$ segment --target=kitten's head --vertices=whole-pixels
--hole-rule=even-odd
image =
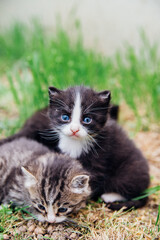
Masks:
[[[86,201],[89,196],[91,192],[89,185],[89,175],[76,160],[74,160],[66,156],[60,155],[56,155],[52,153],[48,153],[38,159],[38,162],[32,163],[26,167],[22,167],[22,171],[24,176],[24,185],[28,192],[29,201],[25,205],[29,204],[31,213],[40,221],[47,221],[51,223],[58,223],[64,221],[70,213],[76,211],[85,206]]]
[[[73,157],[79,157],[82,152],[87,152],[95,142],[94,138],[100,132],[107,120],[107,115],[109,106],[110,98],[110,91],[96,92],[89,88],[80,86],[78,87],[69,88],[64,91],[51,87],[49,89],[50,102],[49,115],[51,123],[51,126],[57,135],[60,140],[60,144],[59,146],[62,152],[66,153]]]

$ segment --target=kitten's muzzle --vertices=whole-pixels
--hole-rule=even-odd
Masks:
[[[56,218],[54,217],[47,217],[46,221],[47,219],[47,222],[52,223],[56,223]]]
[[[50,223],[56,223],[56,220],[46,220]]]
[[[72,136],[76,136],[76,135],[79,131],[79,129],[71,129],[73,128],[70,129],[72,133],[71,137]]]

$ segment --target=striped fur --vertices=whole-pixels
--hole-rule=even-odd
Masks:
[[[7,143],[0,147],[0,204],[9,204],[11,201],[13,205],[30,206],[29,210],[39,221],[58,222],[63,222],[70,213],[79,209],[85,205],[86,200],[90,194],[89,180],[89,176],[87,172],[83,170],[81,164],[67,156],[65,156],[51,152],[44,146],[34,141],[21,138],[10,143]]]
[[[117,119],[118,108],[110,105],[110,92],[107,90],[101,92],[97,92],[92,89],[80,86],[72,87],[65,90],[60,90],[53,87],[49,88],[50,103],[48,108],[38,111],[30,118],[26,122],[21,130],[16,134],[0,141],[0,145],[13,140],[22,136],[32,139],[42,143],[48,147],[53,151],[60,152],[69,156],[76,158],[91,175],[90,184],[92,191],[92,198],[96,199],[101,196],[106,203],[114,202],[108,206],[113,210],[117,210],[124,206],[128,209],[132,207],[138,208],[146,204],[148,198],[134,201],[132,199],[139,196],[149,185],[150,180],[148,164],[141,152],[136,147],[133,141],[130,140],[119,125],[112,119]],[[89,124],[84,122],[85,117],[92,119]],[[67,121],[62,120],[63,115],[68,117]],[[125,200],[117,204],[113,201]]]

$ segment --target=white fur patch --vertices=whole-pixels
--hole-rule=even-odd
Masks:
[[[83,141],[78,140],[71,137],[60,134],[59,148],[60,148],[62,152],[68,155],[73,158],[76,158],[80,156],[83,150],[84,146],[85,145]]]
[[[86,130],[80,122],[81,114],[82,110],[81,109],[81,99],[80,94],[81,93],[77,92],[75,100],[75,102],[71,118],[71,122],[62,126],[60,130],[61,130],[59,134],[59,147],[62,152],[74,158],[78,158],[84,150],[87,153],[90,148],[90,144],[87,144],[88,140],[87,139],[87,135],[88,135]],[[73,132],[71,131],[78,131],[75,136],[73,136]]]
[[[57,222],[56,221],[56,217],[54,213],[52,204],[51,203],[48,207],[47,221],[51,223]]]
[[[59,223],[65,221],[67,217],[65,216],[58,216],[60,217],[56,217],[56,223]]]
[[[102,195],[101,196],[102,200],[107,203],[118,201],[122,201],[126,200],[124,197],[117,193],[113,193],[115,192],[111,193],[106,193]]]
[[[71,129],[76,131],[77,130],[80,128],[80,124],[81,110],[81,100],[79,91],[76,95],[75,103],[72,114],[72,120],[70,126]]]
[[[50,203],[50,205],[48,207],[48,213],[46,219],[47,222],[52,223],[58,223],[63,222],[66,218],[66,216],[56,216],[53,208],[52,203]]]
[[[36,214],[32,214],[35,215],[36,219],[41,222],[45,222],[46,220],[44,216],[42,214],[38,213]]]

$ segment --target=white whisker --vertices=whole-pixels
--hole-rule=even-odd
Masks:
[[[59,105],[63,107],[67,107],[68,109],[68,105],[63,101],[59,99],[55,99],[54,102],[59,104]]]
[[[84,113],[90,108],[93,106],[96,101],[95,101],[89,105],[84,111]]]
[[[97,142],[92,136],[88,134],[88,135],[92,140],[92,142],[93,140],[95,144],[100,148],[101,148],[101,150],[105,151],[104,150],[103,148],[102,150],[102,148]]]

